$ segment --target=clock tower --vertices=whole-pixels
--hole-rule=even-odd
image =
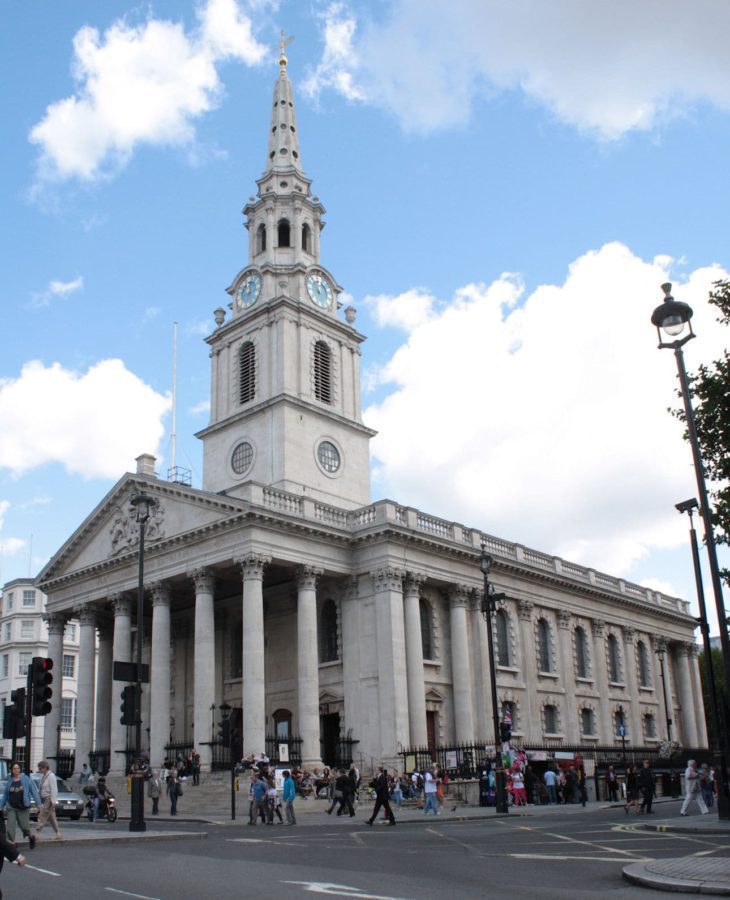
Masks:
[[[204,441],[203,489],[235,495],[246,483],[255,482],[348,509],[370,504],[369,439],[376,433],[362,423],[360,392],[360,345],[364,339],[355,329],[353,308],[344,309],[344,320],[339,316],[341,286],[320,261],[320,238],[325,210],[302,168],[292,90],[282,41],[279,76],[275,84],[265,170],[243,211],[248,237],[248,261],[228,286],[230,318],[222,308],[216,310],[216,330],[207,338],[212,364],[210,425],[196,435]]]

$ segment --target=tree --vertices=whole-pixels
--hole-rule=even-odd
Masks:
[[[726,349],[720,358],[707,365],[702,365],[697,372],[689,375],[689,385],[695,413],[697,433],[707,477],[713,510],[713,521],[716,543],[730,545],[730,353]],[[714,283],[708,301],[720,311],[717,321],[725,325],[730,325],[730,281],[722,280]],[[730,570],[724,568],[721,573],[724,581],[730,585]],[[674,414],[685,422],[684,410],[675,410]]]

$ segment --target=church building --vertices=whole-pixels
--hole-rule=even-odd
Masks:
[[[354,309],[337,301],[343,290],[322,251],[323,207],[304,171],[286,57],[282,53],[273,95],[265,170],[244,210],[249,255],[228,287],[229,301],[215,310],[208,342],[211,365],[210,423],[196,436],[204,443],[202,488],[157,476],[154,457],[144,453],[44,567],[35,585],[46,594],[50,657],[61,660],[65,624],[78,621],[76,768],[93,752],[110,754],[111,772],[123,772],[129,736],[119,714],[122,682],[112,680],[113,661],[133,661],[140,533],[131,499],[143,491],[155,501],[145,532],[145,607],[143,661],[150,665],[150,682],[142,687],[142,737],[153,765],[160,766],[170,741],[194,744],[208,770],[222,704],[228,707],[242,755],[261,752],[272,737],[283,743],[296,736],[305,768],[335,761],[340,742],[349,741],[361,766],[396,765],[404,748],[493,742],[486,622],[480,609],[484,582],[479,563],[483,543],[494,560],[490,578],[506,598],[494,621],[499,705],[511,711],[513,734],[524,744],[615,744],[652,745],[666,737],[666,720],[674,720],[673,736],[689,747],[707,746],[694,633],[696,625],[686,602],[389,500],[370,500],[369,441],[375,433],[362,422],[360,384],[361,344]],[[45,754],[53,756],[60,710],[55,706],[45,725]]]

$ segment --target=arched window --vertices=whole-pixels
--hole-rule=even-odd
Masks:
[[[302,224],[301,238],[301,242],[302,250],[306,252],[311,252],[311,231],[310,226],[306,223]]]
[[[557,708],[553,705],[546,705],[544,708],[544,727],[545,733],[552,734],[558,733],[558,715]]]
[[[615,635],[609,633],[608,638],[608,649],[609,681],[616,683],[621,682],[621,670],[619,648],[618,641]]]
[[[316,399],[326,403],[332,403],[332,356],[330,348],[325,341],[320,340],[315,343],[314,348],[314,391]]]
[[[241,404],[249,402],[255,398],[256,382],[255,357],[255,345],[250,340],[243,343],[239,352],[239,401]]]
[[[584,679],[589,677],[588,658],[588,649],[587,636],[585,631],[581,626],[577,626],[574,633],[575,644],[576,676]]]
[[[257,230],[257,241],[256,245],[258,254],[266,250],[266,227],[264,224],[260,224]]]
[[[421,631],[421,637],[423,658],[428,660],[433,659],[434,654],[433,649],[433,637],[432,630],[431,613],[429,605],[423,598],[419,598],[419,607]]]
[[[549,624],[545,618],[539,618],[537,624],[538,655],[539,667],[539,671],[544,672],[551,672],[551,653],[550,630]]]
[[[278,223],[278,247],[290,247],[290,222],[286,219],[281,219]]]
[[[614,714],[614,734],[618,737],[626,737],[628,733],[625,714],[623,708],[619,708]]]
[[[287,740],[291,735],[291,725],[292,713],[287,709],[277,709],[273,714],[276,738]]]
[[[517,716],[517,706],[515,702],[511,701],[502,701],[502,722],[510,722],[512,732],[519,731],[519,722]]]
[[[595,735],[595,721],[593,711],[589,708],[583,708],[581,711],[581,731],[583,735]]]
[[[320,616],[319,631],[319,659],[320,663],[324,663],[338,660],[337,619],[337,608],[334,600],[328,599],[323,604]]]
[[[510,654],[509,627],[509,618],[508,613],[503,609],[497,610],[496,619],[497,647],[498,664],[502,666],[511,666]]]
[[[655,719],[652,714],[647,714],[643,716],[644,724],[644,734],[645,738],[650,739],[656,738],[656,728]]]
[[[639,674],[639,682],[641,687],[650,687],[649,662],[648,653],[646,645],[643,641],[639,641],[636,646]]]

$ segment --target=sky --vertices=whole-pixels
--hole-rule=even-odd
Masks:
[[[673,505],[696,494],[691,453],[669,408],[678,405],[673,354],[659,350],[650,317],[668,280],[676,298],[692,305],[697,338],[684,349],[689,370],[718,357],[728,338],[707,301],[708,289],[730,270],[727,215],[730,199],[730,6],[723,0],[551,0],[454,0],[447,6],[434,0],[198,0],[154,0],[150,3],[35,0],[2,6],[0,75],[5,86],[0,177],[2,203],[0,273],[0,582],[36,574],[142,452],[155,453],[162,474],[170,464],[173,323],[178,322],[176,462],[201,484],[201,444],[193,435],[209,421],[209,357],[203,338],[213,330],[213,309],[229,302],[224,290],[248,259],[242,210],[264,168],[280,29],[294,38],[287,49],[304,167],[327,211],[320,259],[344,287],[366,340],[362,357],[364,419],[379,434],[372,442],[373,499],[389,499],[692,601],[695,595],[687,526]]]

